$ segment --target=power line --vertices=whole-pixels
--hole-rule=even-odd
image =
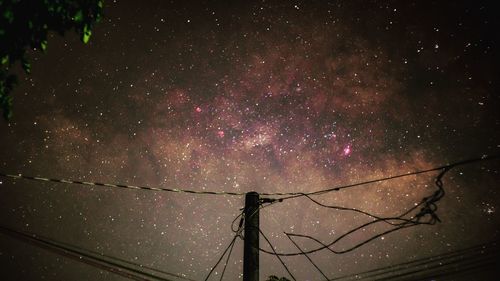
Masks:
[[[240,237],[241,239],[241,234],[244,228],[243,223],[244,218],[243,213],[242,211],[233,221],[231,225],[232,230],[235,234],[232,239],[228,246],[227,246],[218,260],[214,266],[213,266],[208,274],[204,280],[207,281],[212,273],[222,260],[227,252],[229,249],[229,253],[224,266],[221,276],[220,280],[222,280],[233,249],[235,243],[237,238]],[[234,222],[241,217],[239,224],[238,230],[234,230],[233,227]]]
[[[437,255],[418,259],[411,261],[374,269],[358,273],[330,279],[330,281],[371,279],[372,280],[378,276],[383,276],[387,274],[396,274],[413,268],[424,267],[431,264],[439,264],[447,260],[460,259],[465,260],[477,254],[487,254],[491,252],[498,252],[499,248],[498,240],[492,242],[486,243],[471,247],[466,248]]]
[[[266,253],[281,256],[287,256],[304,255],[312,262],[308,255],[309,254],[323,249],[327,249],[336,254],[342,254],[353,250],[379,237],[398,230],[422,224],[434,224],[440,221],[435,213],[437,209],[436,202],[440,200],[445,194],[442,179],[445,173],[451,169],[451,167],[445,167],[436,178],[435,183],[438,188],[431,197],[425,197],[422,202],[407,211],[398,217],[394,217],[384,218],[375,216],[367,212],[355,209],[336,206],[331,206],[318,202],[306,194],[303,195],[315,203],[323,207],[341,210],[353,211],[364,214],[376,219],[376,220],[362,225],[346,233],[329,244],[325,244],[313,237],[306,235],[287,233],[285,233],[290,240],[299,248],[300,253],[279,253],[262,250]],[[336,251],[329,248],[331,246],[355,231],[381,221],[386,222],[396,227],[376,235],[352,247],[342,251]],[[301,237],[310,239],[320,244],[322,247],[310,251],[304,252],[291,238],[291,236]],[[425,206],[415,215],[409,219],[402,218],[421,205]],[[488,259],[486,262],[478,261],[481,263],[477,266],[487,266]],[[422,221],[422,218],[427,215],[431,217],[426,221]],[[392,223],[393,220],[402,221],[402,223]],[[476,265],[471,265],[470,268],[475,269]],[[319,268],[313,263],[313,264],[319,271]],[[438,267],[443,268],[441,263]],[[382,280],[388,280],[390,279],[383,278]],[[419,272],[420,271],[416,271],[411,274]]]
[[[118,184],[81,181],[73,180],[31,176],[20,174],[11,174],[0,172],[0,177],[3,177],[15,179],[22,179],[36,181],[52,182],[69,184],[73,184],[91,186],[100,186],[118,188],[157,191],[161,191],[181,193],[216,195],[243,196],[247,192],[214,191],[202,191],[185,189],[153,187],[149,186],[141,186]],[[282,193],[278,192],[272,193],[260,193],[260,195],[269,196],[287,196],[279,200],[290,199],[307,195],[319,195],[333,191],[337,191],[348,188],[379,182],[415,175],[446,169],[450,169],[459,166],[484,161],[496,159],[500,158],[500,155],[494,155],[490,156],[484,155],[484,156],[456,162],[450,164],[424,170],[420,170],[383,178],[375,179],[357,183],[339,186],[335,187],[306,193],[302,192],[290,192]]]
[[[269,245],[270,247],[273,251],[280,262],[291,277],[292,279],[296,281],[295,277],[292,274],[280,256],[276,252],[273,245],[272,245],[270,241],[265,235],[259,227],[259,231],[260,233]]]
[[[225,249],[220,257],[214,266],[213,266],[208,274],[204,280],[207,281],[212,273],[222,260],[224,257],[227,251],[231,248],[231,249],[235,242],[237,237],[238,237],[238,234],[234,235],[231,241]]]
[[[285,233],[288,237],[300,251],[300,253],[277,253],[271,243],[259,228],[259,231],[271,248],[272,252],[263,249],[259,250],[276,256],[293,279],[295,279],[280,256],[288,256],[305,255],[309,260],[320,272],[326,278],[322,272],[307,255],[325,249],[337,254],[346,253],[358,248],[381,236],[401,229],[423,224],[432,225],[440,221],[436,214],[437,208],[436,204],[445,194],[443,187],[442,178],[446,172],[458,166],[489,160],[498,159],[500,155],[486,156],[475,158],[433,168],[377,179],[310,192],[270,193],[260,193],[266,196],[286,196],[278,199],[266,198],[261,200],[258,210],[278,202],[299,197],[305,197],[321,207],[357,212],[371,217],[376,220],[366,223],[342,235],[329,244],[325,244],[312,236],[289,233]],[[321,195],[333,191],[338,191],[343,189],[415,175],[432,172],[441,171],[434,182],[439,189],[430,196],[425,198],[417,205],[397,217],[380,217],[358,209],[327,205],[319,202],[310,196],[315,195]],[[83,185],[146,190],[196,194],[223,195],[239,196],[247,194],[243,192],[209,191],[200,191],[183,189],[128,185],[70,180],[28,176],[20,174],[15,175],[0,172],[0,177],[38,181]],[[375,235],[368,239],[350,248],[339,251],[334,250],[330,247],[349,235],[365,227],[379,222],[384,222],[394,226],[394,228]],[[145,272],[94,257],[87,255],[89,260],[87,263],[106,267],[110,271],[139,280],[148,280],[136,275],[144,275],[149,278],[156,278],[160,280],[168,280]],[[239,228],[235,231],[233,225],[240,215],[235,218],[231,226],[232,230],[236,233],[232,240],[206,278],[207,280],[229,250],[221,277],[222,280],[237,237],[245,239],[241,236],[243,217],[240,222]],[[309,251],[304,251],[293,241],[292,236],[306,238],[314,241],[321,245],[320,247]],[[74,254],[79,252],[72,250],[68,250],[64,246],[38,241],[46,246],[62,248],[64,253]],[[404,217],[422,205],[422,209],[418,213],[410,218]],[[115,269],[125,268],[126,272]],[[264,207],[263,203],[272,203]],[[425,221],[421,220],[425,217],[430,217]],[[22,238],[30,240],[26,235]],[[3,233],[7,231],[2,228]],[[83,254],[80,253],[80,259]]]
[[[305,197],[312,201],[314,203],[322,207],[327,208],[343,211],[347,211],[356,212],[370,217],[379,221],[383,221],[391,225],[392,225],[396,226],[402,224],[400,223],[395,223],[391,221],[397,221],[408,222],[411,220],[402,218],[407,215],[416,209],[424,203],[425,202],[421,202],[408,210],[404,213],[399,216],[392,218],[387,218],[381,217],[365,211],[359,209],[339,206],[334,205],[330,205],[324,204],[316,200],[309,195],[305,195]]]
[[[374,280],[381,281],[396,280],[400,281],[407,280],[427,280],[427,278],[435,278],[439,276],[447,275],[470,270],[477,268],[492,267],[493,263],[498,260],[498,253],[490,251],[491,252],[478,252],[466,256],[464,255],[458,256],[452,259],[448,259],[444,258],[436,261],[425,262],[418,265],[408,267],[393,271],[377,272],[374,274],[368,274],[360,273],[344,277],[329,279],[330,281],[345,280]]]
[[[244,224],[243,226],[244,218],[244,212],[241,212],[239,215],[234,218],[231,224],[231,230],[235,233],[240,232],[240,238],[243,239],[243,237],[241,234],[244,229]],[[259,204],[259,208],[253,212],[250,216],[251,217],[259,211],[274,204],[282,201],[281,199],[263,198],[261,198]],[[234,227],[236,220],[241,217],[242,218],[239,223],[239,226],[236,230]],[[243,210],[245,208],[243,208],[239,210]]]
[[[307,193],[302,193],[298,195],[281,198],[283,200],[304,196],[320,206],[333,209],[353,211],[367,215],[375,219],[374,221],[366,223],[345,233],[330,243],[326,244],[311,236],[307,235],[288,233],[284,233],[288,236],[300,237],[312,240],[321,245],[321,246],[313,250],[289,253],[278,253],[271,251],[260,248],[260,250],[268,254],[282,256],[294,256],[310,254],[321,250],[326,249],[336,254],[343,254],[354,250],[384,235],[403,229],[423,224],[432,225],[441,221],[436,213],[438,208],[436,203],[444,197],[445,193],[442,180],[443,176],[454,167],[473,163],[481,161],[491,160],[500,158],[499,154],[494,156],[486,156],[479,158],[470,159],[439,167],[415,172],[408,174],[389,177],[383,180],[389,180],[415,174],[427,173],[433,171],[441,171],[435,178],[435,183],[437,190],[430,196],[424,197],[420,203],[397,217],[379,217],[361,210],[336,206],[325,205],[310,197],[313,195],[320,195],[335,190],[377,182],[382,180],[375,180],[369,181],[363,183],[347,185],[342,187]],[[334,250],[330,248],[332,246],[353,233],[370,225],[378,223],[379,222],[385,222],[395,227],[388,230],[377,234],[345,250]],[[409,214],[421,206],[422,206],[419,212],[408,219],[403,217]],[[401,221],[401,223],[394,223],[391,221]],[[429,218],[424,221],[425,216]]]
[[[498,249],[484,253],[485,252],[479,252],[464,258],[459,257],[455,259],[441,261],[437,263],[429,263],[417,268],[410,268],[410,271],[393,274],[394,275],[385,276],[376,279],[370,278],[370,280],[384,281],[393,280],[414,280],[417,278],[420,280],[427,277],[434,277],[437,275],[446,275],[464,271],[480,267],[492,267],[497,261],[499,256]]]
[[[396,280],[400,281],[405,280],[417,280],[415,279],[423,280],[420,278],[431,277],[435,277],[436,275],[449,274],[468,270],[473,269],[479,267],[490,267],[494,265],[498,258],[498,255],[495,255],[495,253],[491,253],[487,256],[480,255],[475,257],[470,258],[467,261],[463,260],[452,261],[438,264],[428,265],[424,268],[419,268],[412,271],[386,277],[375,279],[369,279],[371,280],[382,281]]]
[[[170,188],[166,188],[146,186],[139,186],[131,185],[117,184],[94,182],[80,181],[74,180],[60,179],[41,177],[29,176],[21,174],[8,174],[0,172],[0,176],[3,177],[15,179],[21,179],[37,181],[50,182],[81,185],[90,186],[100,186],[116,188],[134,189],[139,190],[159,191],[163,191],[181,193],[199,194],[214,195],[224,195],[241,196],[247,193],[241,192],[212,191],[201,191],[184,189]]]
[[[287,238],[295,245],[297,249],[303,253],[303,254],[309,261],[320,273],[327,281],[329,279],[325,274],[314,262],[309,256],[308,254],[304,253],[302,249],[300,247],[290,236],[291,235],[286,234]]]
[[[54,241],[47,238],[43,238],[47,241],[50,241],[66,247],[78,250],[78,251],[88,253],[89,255],[98,256],[108,260],[110,259],[115,261],[135,268],[139,270],[146,270],[162,275],[166,275],[184,280],[191,281],[196,281],[185,276],[168,272],[154,268],[141,264],[137,264],[132,262],[115,257],[111,257],[107,256],[102,253],[100,253],[93,251],[84,249],[71,245],[65,243],[59,242]]]
[[[445,280],[440,278],[442,277],[456,275],[459,273],[466,273],[475,272],[479,271],[483,273],[487,270],[493,269],[497,271],[493,272],[488,272],[494,275],[488,276],[498,278],[498,260],[499,256],[497,255],[489,258],[466,263],[454,264],[436,272],[431,272],[424,275],[414,275],[406,277],[399,276],[395,277],[399,281],[412,281],[417,279],[420,280],[430,278],[439,278],[439,280]],[[378,281],[386,281],[391,279],[379,279]]]
[[[375,235],[364,241],[359,243],[352,247],[345,250],[337,251],[329,248],[334,244],[356,231],[374,223],[375,222],[368,222],[344,234],[329,244],[326,244],[311,236],[299,234],[287,233],[285,232],[286,235],[305,238],[312,240],[316,242],[322,246],[312,250],[299,252],[287,253],[279,253],[261,248],[259,250],[265,253],[278,256],[296,256],[310,254],[321,250],[326,249],[330,251],[335,254],[343,254],[354,250],[380,237],[399,230],[402,229],[412,227],[418,225],[416,224],[402,225]]]
[[[466,165],[474,163],[479,162],[498,159],[500,158],[500,154],[498,155],[491,155],[493,156],[484,155],[480,157],[459,161],[449,164],[427,169],[410,172],[404,174],[400,174],[383,178],[380,178],[361,182],[339,186],[316,191],[304,193],[304,192],[283,193],[267,194],[262,195],[289,195],[288,197],[280,198],[283,200],[295,198],[304,196],[309,195],[319,195],[334,191],[341,191],[339,190],[380,182],[416,175],[437,171],[445,170],[449,170],[455,167],[460,166]]]
[[[228,255],[225,262],[223,270],[221,274],[220,281],[222,281],[228,264],[236,241],[234,241],[231,245]]]
[[[27,242],[50,251],[73,259],[108,271],[134,280],[148,281],[152,280],[173,281],[169,279],[147,272],[142,269],[137,269],[141,265],[133,264],[136,268],[131,267],[130,264],[128,265],[119,264],[114,258],[101,255],[94,255],[86,251],[80,250],[75,247],[65,245],[61,243],[45,238],[39,236],[35,234],[14,230],[8,227],[0,226],[0,232],[19,240]],[[177,275],[164,272],[161,273],[165,274],[169,274],[181,279],[192,280]]]
[[[311,198],[309,194],[303,195],[322,207],[342,210],[355,211],[369,216],[376,219],[375,220],[361,225],[345,233],[330,243],[326,244],[311,236],[307,235],[289,233],[285,233],[290,239],[290,236],[305,238],[312,240],[321,245],[320,247],[312,250],[289,253],[277,253],[273,250],[272,252],[261,248],[260,250],[269,254],[281,256],[294,256],[310,254],[321,250],[326,249],[335,254],[343,254],[354,250],[382,236],[396,231],[402,229],[423,224],[432,225],[440,221],[436,213],[437,209],[436,203],[444,196],[445,192],[443,187],[442,178],[451,168],[445,168],[436,176],[435,183],[437,190],[430,196],[424,197],[420,203],[406,211],[401,215],[394,217],[388,217],[382,218],[361,210],[336,206],[325,205]],[[345,250],[334,250],[330,248],[332,246],[348,236],[368,226],[375,224],[381,222],[385,222],[395,227],[388,230],[377,234]],[[421,206],[423,206],[418,213],[408,219],[404,218],[407,215]],[[392,223],[392,221],[403,221],[400,223]],[[428,220],[422,221],[424,217],[428,217]]]
[[[55,245],[60,245],[68,249],[71,249],[90,256],[96,256],[106,260],[110,260],[113,262],[117,262],[123,264],[125,264],[130,267],[133,267],[138,270],[147,270],[161,275],[161,274],[189,281],[196,281],[181,275],[168,272],[147,266],[142,264],[138,264],[122,259],[116,257],[112,257],[105,255],[101,253],[79,247],[65,243],[57,241],[31,233],[24,232],[32,237],[38,237],[38,238]]]

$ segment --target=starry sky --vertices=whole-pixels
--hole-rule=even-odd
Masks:
[[[500,154],[499,36],[493,2],[443,1],[105,1],[105,19],[96,26],[89,45],[82,44],[76,34],[50,35],[47,53],[31,51],[32,75],[20,74],[20,83],[14,91],[14,116],[10,122],[0,121],[0,171],[56,178],[208,191],[307,192],[439,166],[473,157]],[[199,280],[203,280],[233,236],[230,225],[245,203],[242,196],[201,195],[81,186],[0,178],[0,225],[47,236],[55,240]],[[324,250],[311,256],[321,269],[332,278],[456,250],[500,238],[499,160],[456,167],[442,178],[447,195],[438,203],[438,214],[442,222],[432,226],[418,226],[386,235],[359,249],[340,256]],[[359,214],[322,208],[304,197],[272,205],[260,212],[261,228],[280,252],[297,251],[282,232],[309,234],[327,243],[351,229],[372,220]],[[0,235],[1,274],[11,280],[126,280],[121,277]],[[362,209],[380,216],[398,215],[434,192],[434,172],[340,191],[314,197],[323,203]],[[319,272],[302,256],[284,258],[297,280],[323,280]],[[238,239],[226,273],[227,280],[242,280],[243,243]],[[288,276],[276,258],[261,252],[261,280],[270,275]],[[334,248],[346,249],[381,230],[377,226],[348,237]],[[305,250],[318,246],[309,240],[296,240]],[[218,280],[222,268],[218,268],[210,280]],[[262,237],[260,244],[269,249]]]

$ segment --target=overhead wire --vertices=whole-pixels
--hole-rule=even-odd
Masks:
[[[491,253],[487,256],[480,255],[473,257],[469,258],[469,260],[465,261],[464,260],[452,261],[438,264],[428,265],[424,268],[419,268],[412,271],[400,273],[400,274],[383,277],[376,279],[368,279],[370,280],[379,281],[383,281],[396,280],[400,281],[409,279],[412,280],[428,277],[435,277],[446,273],[447,274],[470,270],[476,268],[491,267],[498,261],[499,256],[494,254],[495,253]]]
[[[272,250],[274,251],[275,255],[283,266],[288,273],[292,279],[296,281],[295,277],[293,275],[282,259],[275,251],[274,247],[270,241],[262,231],[259,227],[259,231],[262,236],[266,241],[269,245]]]
[[[238,238],[236,237],[240,237],[240,239],[242,239],[242,235],[241,234],[244,228],[243,224],[244,220],[244,211],[242,211],[233,221],[231,224],[231,230],[233,230],[233,226],[235,221],[239,218],[241,218],[240,220],[238,229],[235,232],[235,234],[234,239]],[[222,281],[223,277],[227,267],[235,242],[235,240],[234,240],[233,240],[229,253],[225,262],[223,270],[221,274],[220,281]]]
[[[22,179],[35,181],[50,182],[91,186],[98,186],[141,190],[160,191],[195,194],[216,195],[243,196],[247,192],[218,191],[192,190],[188,189],[170,188],[131,185],[107,183],[82,181],[76,180],[51,178],[45,177],[32,176],[21,174],[12,174],[0,172],[0,177],[16,179]],[[319,195],[333,191],[337,191],[348,188],[380,182],[415,175],[446,169],[450,169],[455,167],[482,161],[492,160],[500,158],[500,155],[483,155],[483,156],[475,158],[464,160],[441,166],[422,170],[419,170],[402,174],[355,183],[351,184],[343,185],[311,192],[277,192],[269,193],[263,192],[258,194],[265,196],[286,196],[281,198],[281,200],[291,199],[308,195]]]
[[[395,223],[391,221],[398,221],[407,222],[411,220],[402,218],[423,204],[423,202],[417,204],[413,207],[404,213],[396,217],[390,218],[390,219],[378,216],[368,212],[359,209],[347,207],[338,206],[334,205],[328,205],[320,202],[316,200],[309,195],[305,195],[305,197],[312,201],[314,203],[320,206],[325,208],[329,208],[342,211],[347,211],[356,212],[370,217],[374,219],[388,223],[388,224],[396,226],[402,224],[400,223]]]
[[[66,243],[60,242],[56,242],[47,238],[43,238],[48,241],[52,241],[54,243],[83,252],[87,253],[90,255],[96,255],[105,259],[110,259],[117,262],[134,268],[140,271],[146,270],[152,272],[156,274],[165,275],[176,278],[189,281],[194,281],[196,280],[186,277],[186,276],[173,273],[158,269],[148,266],[141,264],[134,263],[126,260],[115,257],[111,257],[98,252],[80,248]]]
[[[203,191],[185,189],[171,188],[156,187],[148,186],[142,186],[119,184],[92,182],[82,181],[65,179],[61,179],[42,177],[31,176],[20,174],[9,174],[0,172],[0,177],[3,177],[15,179],[22,179],[29,180],[46,182],[50,182],[81,185],[88,186],[99,186],[117,188],[132,189],[141,190],[158,191],[162,191],[180,193],[198,194],[211,195],[222,195],[241,196],[246,194],[246,192],[240,192],[218,191]]]
[[[289,256],[304,255],[309,258],[307,255],[324,249],[327,249],[336,254],[349,252],[366,244],[383,235],[405,228],[423,224],[433,225],[440,220],[436,213],[437,207],[436,203],[445,195],[442,180],[444,174],[455,167],[482,161],[491,160],[500,158],[500,154],[491,156],[483,155],[482,157],[474,158],[453,163],[437,167],[376,179],[309,192],[267,193],[260,193],[260,195],[269,196],[286,196],[276,199],[266,198],[270,204],[265,206],[262,203],[257,210],[273,204],[285,200],[301,197],[305,197],[322,207],[357,212],[371,217],[376,220],[366,223],[342,235],[329,244],[326,244],[313,237],[306,235],[289,233],[285,233],[290,240],[295,243],[291,237],[300,237],[312,240],[320,244],[320,247],[312,250],[304,251],[296,244],[301,253],[277,253],[271,243],[260,229],[258,230],[268,243],[272,251],[268,251],[264,249],[259,250],[277,257],[293,279],[295,279],[286,266],[280,256]],[[438,189],[432,196],[424,198],[421,202],[401,215],[396,217],[380,217],[358,209],[336,206],[330,206],[322,203],[312,198],[313,195],[320,195],[339,190],[415,175],[432,172],[435,171],[442,171],[436,178],[435,183]],[[170,188],[116,184],[70,180],[28,176],[21,174],[9,174],[0,172],[0,177],[5,177],[15,179],[20,179],[92,186],[97,186],[171,192],[197,194],[241,196],[247,192],[204,191]],[[356,231],[370,225],[382,221],[396,227],[375,235],[368,239],[352,247],[345,250],[337,251],[330,248],[337,242]],[[223,258],[228,250],[230,250],[221,277],[221,281],[226,269],[236,238],[240,237],[244,239],[241,233],[243,229],[242,220],[244,219],[243,214],[239,214],[234,220],[231,225],[231,229],[236,233],[232,240],[208,275],[205,280],[208,280],[211,274]],[[416,209],[421,206],[423,206],[417,214],[408,219],[404,217]],[[242,217],[239,228],[235,231],[234,225],[238,217]],[[429,216],[430,218],[426,221],[422,219]]]
[[[362,279],[371,278],[382,275],[395,272],[407,270],[407,269],[416,267],[432,263],[438,263],[445,259],[460,257],[466,258],[467,256],[477,252],[498,251],[499,246],[498,241],[493,241],[491,242],[485,243],[478,245],[444,253],[438,255],[425,257],[410,261],[391,265],[353,274],[341,276],[329,280],[331,281],[335,281],[355,279],[358,280]]]
[[[274,204],[283,201],[280,199],[266,198],[263,198],[259,199],[259,207],[249,216],[251,217],[259,211]],[[240,221],[239,226],[236,230],[234,226],[237,219],[241,217],[244,218],[244,211],[242,211],[239,215],[234,218],[231,224],[231,230],[235,233],[238,231],[242,232],[244,228],[243,223],[244,219]],[[243,236],[239,235],[241,236],[239,237],[243,239]],[[244,208],[239,209],[244,210]]]
[[[445,170],[449,170],[456,167],[489,160],[495,160],[500,158],[500,154],[495,155],[490,155],[492,156],[485,155],[478,157],[465,160],[459,161],[453,163],[432,168],[405,173],[387,177],[374,179],[356,183],[338,186],[330,188],[309,192],[300,192],[282,193],[266,194],[262,193],[262,195],[279,195],[288,196],[280,198],[283,200],[291,199],[308,195],[319,195],[331,192],[370,184],[380,182],[421,174],[437,171]]]
[[[35,234],[16,230],[4,226],[0,226],[0,232],[13,238],[26,242],[53,252],[96,267],[100,268],[127,278],[135,280],[148,281],[153,280],[170,281],[172,280],[133,267],[121,264],[111,257],[106,257],[102,255],[93,255],[85,251],[79,250],[74,247],[70,247],[55,241],[41,237]],[[175,277],[190,280],[192,280],[179,276]]]
[[[217,267],[224,257],[226,253],[232,246],[235,242],[238,235],[234,235],[231,241],[225,249],[222,254],[219,258],[214,266],[213,266],[208,274],[204,280],[207,281],[215,269]]]
[[[336,250],[329,248],[341,239],[337,239],[333,242],[329,244],[326,244],[317,239],[313,237],[308,235],[288,233],[287,234],[291,236],[306,238],[315,241],[322,246],[313,250],[305,251],[302,254],[301,252],[295,253],[278,253],[278,255],[283,256],[294,256],[306,254],[310,254],[321,250],[326,249],[330,251],[335,254],[344,254],[352,251],[359,248],[364,245],[380,237],[402,229],[416,226],[418,224],[411,224],[407,225],[399,226],[394,228],[372,236],[369,238],[355,245],[344,250]],[[343,238],[347,236],[344,233],[344,235],[339,238]],[[350,231],[349,234],[354,232]]]
[[[363,280],[366,279],[373,280],[377,278],[387,277],[388,274],[395,274],[422,267],[426,268],[428,265],[437,264],[441,264],[446,261],[460,259],[465,261],[474,256],[480,254],[498,253],[499,247],[498,241],[493,241],[491,242],[485,243],[478,245],[441,254],[418,259],[402,263],[387,266],[353,274],[338,277],[328,280],[333,281]]]
[[[110,261],[116,262],[120,265],[121,264],[125,264],[129,267],[132,267],[140,271],[146,270],[162,275],[166,275],[177,278],[189,281],[196,281],[185,276],[169,272],[151,267],[141,264],[134,263],[120,258],[108,256],[103,253],[81,248],[81,247],[58,241],[32,233],[24,232],[32,237],[36,237],[54,245],[60,245],[68,249],[70,249],[89,256],[97,256],[107,261],[112,260]]]
[[[500,256],[497,248],[495,251],[483,252],[478,252],[463,258],[457,258],[449,260],[442,260],[436,263],[431,263],[425,264],[419,267],[410,268],[410,271],[402,272],[374,279],[370,276],[370,280],[375,280],[379,281],[386,280],[403,280],[407,278],[414,280],[417,278],[420,279],[427,277],[435,277],[447,273],[459,272],[480,267],[493,267],[497,263]]]
[[[244,228],[243,224],[244,218],[244,213],[243,211],[235,217],[231,224],[231,228],[235,234],[234,235],[231,241],[228,246],[227,246],[218,260],[214,266],[213,266],[208,274],[204,280],[207,281],[215,269],[217,267],[224,257],[227,251],[229,250],[229,253],[226,260],[223,270],[221,274],[220,281],[223,277],[225,272],[235,243],[237,238],[240,237],[241,239],[241,234]],[[233,230],[233,226],[235,222],[239,217],[240,219],[239,226],[237,230]]]
[[[287,238],[295,245],[297,249],[303,253],[303,254],[309,261],[320,273],[327,281],[329,279],[325,274],[319,267],[319,266],[315,264],[311,257],[310,258],[308,254],[305,254],[298,244],[287,234]]]
[[[316,204],[323,207],[360,213],[371,217],[376,220],[364,224],[342,235],[329,244],[326,244],[311,236],[307,235],[289,233],[285,233],[295,246],[299,249],[300,253],[277,253],[272,247],[272,251],[265,250],[261,248],[260,250],[278,257],[283,256],[291,256],[304,255],[321,273],[321,271],[312,261],[308,255],[321,250],[327,249],[336,254],[343,254],[354,250],[382,236],[398,230],[418,225],[425,224],[432,225],[441,221],[436,213],[438,208],[437,202],[443,198],[445,194],[442,178],[448,171],[457,166],[463,165],[485,160],[490,160],[500,158],[497,156],[488,157],[484,157],[458,162],[452,164],[439,167],[418,172],[416,174],[434,171],[441,171],[436,177],[434,182],[437,189],[431,196],[423,198],[421,202],[397,217],[380,217],[358,209],[324,204],[312,198],[311,195],[318,195],[335,190],[352,187],[358,185],[351,185],[315,192],[303,193],[287,197],[280,199],[285,200],[304,196]],[[331,249],[330,247],[341,240],[351,234],[370,225],[381,221],[385,222],[395,227],[395,228],[377,234],[347,249],[338,251]],[[306,238],[314,241],[322,245],[318,248],[304,252],[297,243],[292,238],[292,236]],[[405,216],[411,213],[421,206],[421,210],[410,218],[405,218]],[[400,175],[387,178],[387,180],[398,178],[407,175]],[[369,181],[366,184],[372,183],[376,181]],[[393,221],[401,221],[397,223],[393,223]],[[429,219],[424,220],[425,216]]]
[[[261,248],[260,250],[268,254],[283,256],[293,256],[309,254],[325,249],[327,249],[336,254],[343,254],[354,250],[380,237],[401,229],[423,224],[432,225],[440,221],[439,217],[434,213],[437,211],[437,207],[436,203],[445,195],[442,180],[442,178],[450,168],[445,168],[436,176],[435,183],[438,189],[430,196],[424,197],[420,203],[406,211],[401,215],[394,217],[379,217],[366,212],[351,208],[346,208],[342,207],[325,205],[313,199],[312,201],[324,207],[351,211],[355,210],[357,212],[365,214],[376,219],[373,221],[365,223],[345,233],[330,243],[326,244],[311,236],[284,232],[288,236],[300,237],[312,240],[321,245],[319,248],[303,252],[283,253],[276,253],[273,251],[266,250]],[[368,226],[381,222],[382,221],[387,222],[393,226],[394,228],[375,235],[345,250],[333,250],[330,247],[352,234]],[[421,205],[422,207],[418,213],[408,219],[403,218]],[[401,221],[401,223],[394,224],[390,221]],[[312,199],[309,195],[305,195],[305,197]],[[426,220],[423,220],[425,217],[430,217]]]
[[[245,211],[242,212],[233,219],[231,226],[232,231],[236,233],[236,236],[243,240],[246,239],[241,234],[245,228],[244,223],[244,219],[250,219],[261,210],[274,204],[278,202],[283,202],[279,199],[267,198],[259,198],[259,205],[248,217],[245,215]],[[282,264],[293,280],[296,280],[292,273],[291,273],[281,257],[277,256],[281,264]],[[267,242],[271,248],[271,249],[275,250],[271,243],[259,227],[259,232]],[[241,218],[237,230],[234,229],[234,225],[238,218]],[[244,210],[244,208],[241,209]]]
[[[429,278],[437,278],[444,281],[441,277],[450,276],[455,276],[452,280],[456,280],[456,275],[460,273],[460,274],[473,272],[479,272],[483,273],[487,272],[489,276],[486,278],[496,278],[499,276],[498,267],[498,260],[500,257],[497,255],[486,260],[477,261],[473,262],[469,262],[466,264],[453,264],[453,265],[441,270],[428,273],[425,275],[414,275],[406,277],[399,276],[395,277],[391,279],[380,279],[375,281],[381,281],[394,280],[394,278],[399,281],[411,281],[417,278],[421,280]],[[494,270],[495,272],[490,271]],[[475,276],[474,279],[478,276]]]
[[[228,264],[235,244],[235,243],[234,241],[231,245],[230,249],[225,262],[223,270],[221,274],[220,281],[222,281]]]

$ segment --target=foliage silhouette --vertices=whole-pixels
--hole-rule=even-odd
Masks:
[[[11,93],[17,81],[17,76],[11,72],[13,67],[18,61],[27,75],[31,72],[31,65],[26,55],[28,49],[46,51],[48,43],[47,38],[48,33],[52,31],[57,32],[62,36],[68,31],[74,30],[79,34],[83,43],[88,43],[91,36],[93,25],[102,19],[103,0],[0,0],[0,106],[4,119],[9,120],[12,115],[12,98]]]
[[[271,277],[270,275],[266,281],[290,281],[290,280],[284,277],[278,278],[277,276],[271,275]]]

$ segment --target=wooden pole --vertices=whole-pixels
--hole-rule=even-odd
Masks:
[[[250,192],[246,194],[245,201],[245,206],[244,213],[245,217],[244,240],[244,256],[243,281],[259,281],[259,217],[259,194],[256,192]]]

